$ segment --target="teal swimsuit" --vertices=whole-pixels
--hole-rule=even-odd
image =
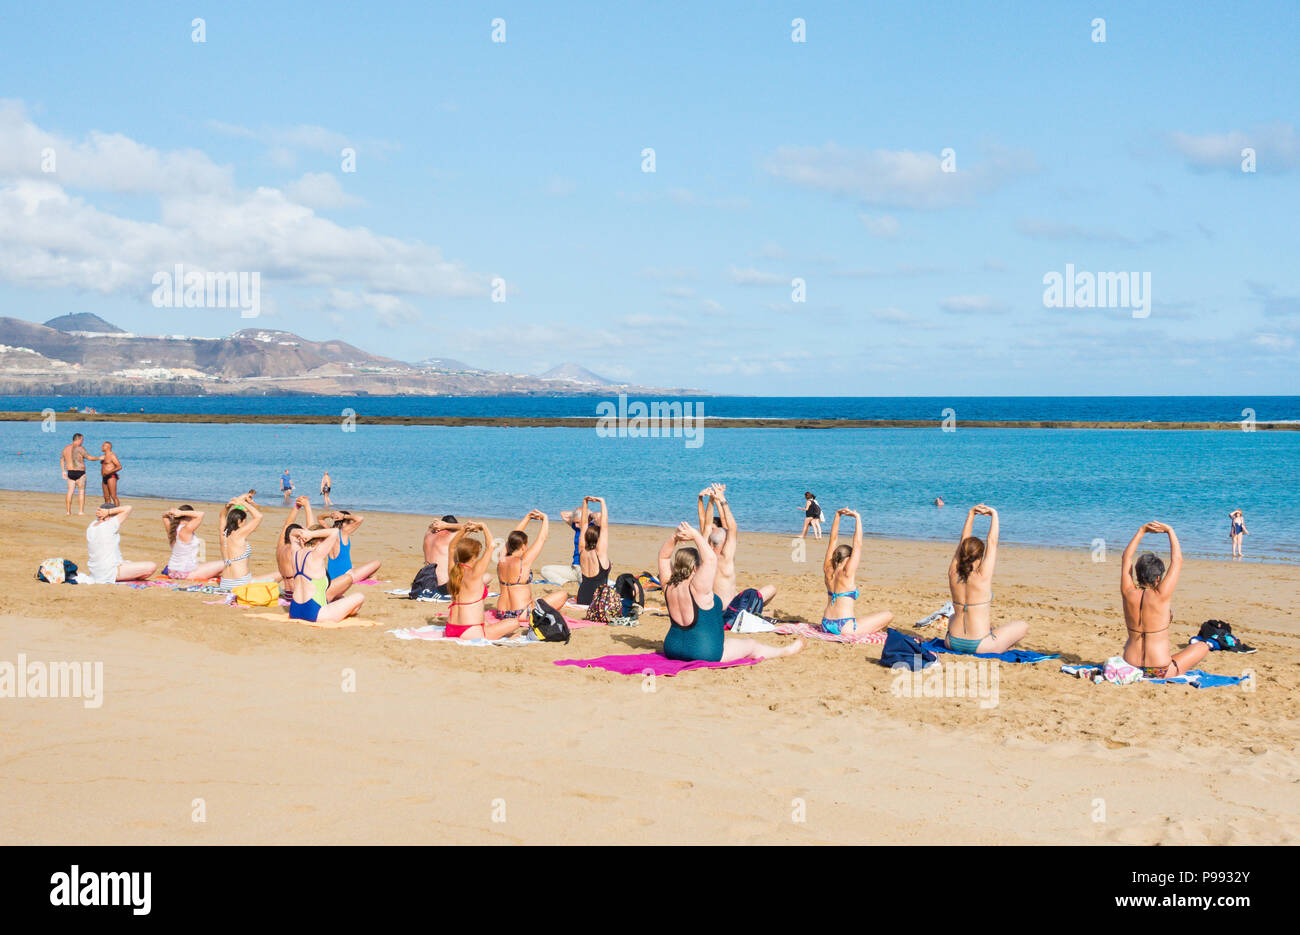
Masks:
[[[669,659],[680,661],[700,661],[717,662],[722,660],[724,639],[723,606],[720,598],[715,593],[712,597],[713,603],[709,608],[703,609],[696,603],[694,595],[690,595],[694,616],[691,624],[684,626],[673,620],[664,641],[663,655]]]
[[[952,652],[962,654],[976,654],[984,637],[974,638],[973,639],[957,637],[948,634],[945,639],[948,647]],[[970,606],[979,606],[992,603],[992,593],[987,601],[965,604],[954,601],[954,606],[961,606],[965,615]],[[994,632],[991,629],[989,636]]]

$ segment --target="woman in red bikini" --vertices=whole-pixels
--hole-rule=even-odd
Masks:
[[[445,632],[446,638],[465,639],[498,639],[512,635],[517,631],[530,625],[531,620],[510,619],[492,622],[485,620],[485,604],[488,593],[487,569],[492,557],[494,541],[490,531],[481,523],[467,522],[462,525],[449,544],[448,551],[452,558],[448,586],[453,599]],[[484,543],[466,536],[473,532],[482,532]]]
[[[1124,551],[1121,564],[1121,594],[1126,627],[1129,632],[1122,656],[1130,665],[1140,667],[1147,678],[1176,677],[1195,667],[1208,654],[1209,648],[1205,643],[1194,643],[1174,655],[1170,653],[1169,629],[1173,621],[1172,598],[1181,571],[1182,553],[1176,534],[1168,525],[1158,522],[1149,522],[1139,529]],[[1134,563],[1134,554],[1146,533],[1167,534],[1170,545],[1170,562],[1167,572],[1163,561],[1153,553],[1145,553]]]

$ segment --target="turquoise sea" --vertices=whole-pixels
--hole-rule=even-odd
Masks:
[[[709,482],[724,482],[743,528],[795,534],[801,527],[802,491],[811,489],[829,514],[842,505],[860,510],[872,536],[947,540],[957,536],[966,506],[982,500],[1000,509],[1005,540],[1085,550],[1102,538],[1109,550],[1121,549],[1138,525],[1155,518],[1174,526],[1189,554],[1227,557],[1228,510],[1244,509],[1248,527],[1247,558],[1300,562],[1300,507],[1295,488],[1300,465],[1300,432],[974,429],[946,432],[934,429],[705,429],[700,447],[688,447],[682,438],[606,438],[591,428],[399,427],[364,424],[370,400],[277,400],[278,412],[357,410],[355,432],[340,426],[65,422],[44,433],[40,422],[0,422],[0,488],[62,492],[57,453],[75,431],[83,431],[92,452],[103,439],[112,440],[124,464],[121,495],[217,501],[255,487],[264,503],[279,503],[279,473],[288,466],[298,490],[317,496],[322,470],[331,471],[337,504],[358,509],[516,518],[535,506],[554,516],[589,494],[606,496],[616,522],[668,525],[694,516],[694,495]],[[575,405],[570,398],[550,403],[506,399],[474,402],[478,414],[556,414]],[[1025,413],[1044,407],[1043,401],[1021,401],[1003,408]],[[1130,403],[1093,405],[1100,419]],[[908,400],[879,417],[908,418]],[[31,399],[1,407],[28,410],[44,408]],[[427,400],[406,401],[430,415]],[[593,402],[586,402],[578,415],[595,415]],[[949,504],[942,510],[931,504],[937,494]],[[1186,405],[1166,405],[1165,411],[1190,411]],[[233,412],[227,399],[212,411]]]

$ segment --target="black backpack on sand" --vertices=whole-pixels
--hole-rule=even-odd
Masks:
[[[569,643],[571,636],[570,628],[564,618],[548,604],[538,599],[534,604],[531,617],[531,631],[540,641]]]

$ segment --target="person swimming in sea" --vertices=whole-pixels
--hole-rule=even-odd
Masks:
[[[327,571],[330,554],[336,548],[340,530],[333,528],[306,529],[293,524],[285,530],[285,540],[291,547],[292,567],[289,618],[311,622],[338,622],[358,612],[364,601],[364,594],[346,595],[336,600],[330,600],[328,596],[329,581]]]
[[[1237,558],[1243,557],[1242,546],[1243,536],[1249,534],[1244,522],[1244,513],[1238,509],[1229,513],[1230,525],[1229,536],[1232,546],[1232,557]]]
[[[969,510],[955,551],[948,570],[948,576],[953,612],[948,624],[946,644],[951,651],[964,654],[1005,652],[1027,635],[1028,625],[1024,620],[1013,621],[995,629],[991,625],[992,580],[996,564],[999,536],[999,518],[996,510],[983,504],[978,504]],[[972,534],[975,518],[980,515],[990,516],[990,525],[987,543]]]
[[[1124,551],[1121,563],[1121,594],[1127,637],[1122,656],[1127,663],[1141,668],[1146,678],[1166,678],[1185,674],[1205,658],[1210,647],[1204,642],[1197,642],[1176,653],[1171,653],[1169,630],[1173,621],[1172,600],[1183,564],[1180,542],[1172,528],[1162,522],[1149,522],[1139,529]],[[1170,547],[1170,561],[1167,570],[1163,561],[1153,553],[1145,553],[1134,562],[1134,556],[1146,533],[1167,534]]]
[[[878,611],[858,618],[855,611],[855,602],[859,594],[855,581],[862,551],[863,524],[857,511],[842,507],[836,513],[832,522],[828,547],[823,567],[824,581],[828,597],[821,624],[823,630],[834,635],[864,635],[881,630],[893,622],[894,616],[891,611]],[[838,543],[840,521],[844,515],[855,519],[855,530],[851,546]]]
[[[657,567],[664,586],[664,598],[671,622],[663,643],[663,655],[669,659],[684,661],[726,662],[744,659],[767,659],[793,655],[803,649],[804,641],[800,638],[787,647],[775,647],[746,638],[727,636],[724,631],[722,601],[713,591],[718,559],[705,540],[689,523],[681,522],[659,552]]]

